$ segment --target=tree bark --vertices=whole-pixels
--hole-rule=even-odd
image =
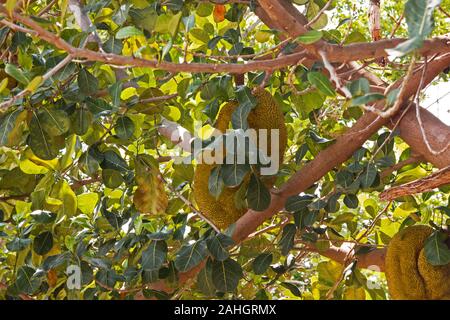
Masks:
[[[382,192],[379,197],[382,200],[386,201],[390,201],[400,197],[415,194],[426,192],[439,187],[450,183],[450,166],[448,166],[424,178],[420,179],[398,186],[393,187]]]

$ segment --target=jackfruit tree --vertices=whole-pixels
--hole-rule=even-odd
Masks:
[[[109,299],[338,299],[450,299],[450,130],[449,126],[450,0],[291,0],[42,0],[36,1],[0,0],[0,299],[16,300]]]

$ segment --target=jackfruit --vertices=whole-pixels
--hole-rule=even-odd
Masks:
[[[215,224],[219,228],[224,229],[239,219],[247,210],[247,208],[237,208],[235,204],[235,197],[239,187],[225,188],[217,199],[209,193],[208,184],[211,171],[215,166],[211,164],[198,164],[195,171],[193,185],[193,195],[199,210]],[[283,114],[279,106],[270,93],[263,89],[257,88],[253,93],[257,101],[257,105],[252,110],[249,114],[247,120],[250,128],[257,130],[260,129],[279,129],[279,163],[282,163],[287,143],[287,131]],[[232,118],[232,114],[238,105],[236,102],[230,102],[223,106],[219,113],[215,124],[215,128],[224,133],[229,126]],[[268,132],[268,139],[267,144],[269,157],[271,154],[270,146],[271,148],[270,133]],[[273,178],[268,184],[273,184]],[[248,176],[244,181],[248,180]]]
[[[392,298],[396,300],[429,300],[450,299],[450,264],[442,266],[433,266],[426,259],[424,247],[426,239],[433,233],[433,228],[423,225],[415,225],[402,230],[392,238],[388,246],[385,263],[385,271],[389,292]]]

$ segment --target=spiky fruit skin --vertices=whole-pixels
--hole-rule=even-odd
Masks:
[[[391,240],[388,246],[385,263],[385,272],[389,290],[392,299],[399,300],[413,300],[446,299],[450,299],[450,264],[443,266],[432,266],[426,259],[424,249],[426,239],[430,236],[433,231],[431,227],[420,225],[416,225],[404,229],[395,235]]]
[[[208,188],[209,177],[214,165],[204,164],[198,164],[195,172],[193,184],[193,192],[195,200],[200,211],[214,223],[219,228],[224,229],[239,219],[247,210],[246,208],[236,208],[235,203],[235,197],[238,187],[232,188],[224,188],[221,194],[217,199],[210,194]],[[279,129],[279,162],[281,165],[287,142],[287,131],[283,114],[280,108],[269,92],[262,89],[257,89],[252,93],[257,98],[258,103],[248,116],[249,127],[256,130],[261,129]],[[237,106],[237,102],[230,102],[223,106],[218,115],[215,126],[218,130],[224,133],[229,126],[233,113]],[[270,148],[270,133],[268,133],[268,141],[267,143],[269,155],[271,153]]]

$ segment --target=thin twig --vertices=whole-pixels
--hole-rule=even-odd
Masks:
[[[340,80],[334,68],[328,60],[326,55],[324,51],[320,51],[318,52],[322,59],[325,67],[328,71],[330,75],[331,80],[335,83],[337,89],[344,93],[345,97],[349,99],[353,98],[352,97],[352,94],[350,92],[347,87],[343,86],[342,85]]]
[[[313,19],[310,20],[305,26],[305,28],[308,28],[317,21],[321,16],[328,8],[332,3],[335,0],[329,0],[322,8]]]

